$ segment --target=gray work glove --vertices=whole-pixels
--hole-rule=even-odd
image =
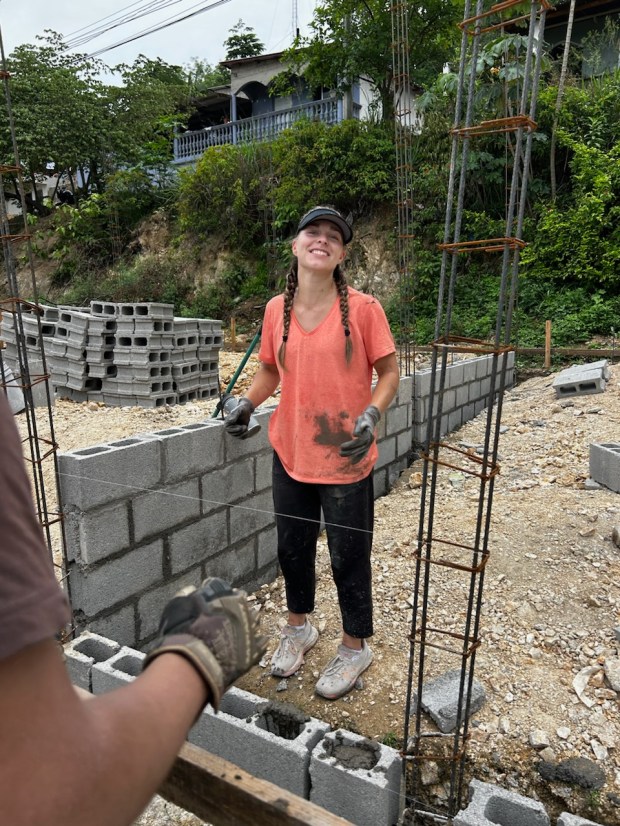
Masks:
[[[258,635],[257,618],[250,606],[245,592],[233,588],[224,580],[212,577],[205,580],[199,589],[184,589],[168,603],[164,610],[159,627],[159,636],[144,661],[144,669],[160,654],[172,652],[183,656],[191,662],[207,684],[211,704],[217,711],[222,696],[230,685],[262,657],[266,649],[267,639]]]
[[[236,405],[226,416],[224,420],[224,425],[227,433],[238,438],[244,438],[247,433],[251,415],[254,411],[254,406],[248,397],[241,397]],[[233,396],[225,396],[222,405],[225,411]]]
[[[374,440],[374,430],[381,417],[381,413],[377,407],[370,404],[356,420],[353,432],[354,439],[343,443],[340,447],[340,455],[350,459],[353,464],[358,463],[367,453]]]

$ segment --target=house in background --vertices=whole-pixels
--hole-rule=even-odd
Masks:
[[[572,65],[571,69],[577,72],[581,71],[582,78],[588,78],[620,68],[620,54],[617,43],[610,42],[604,44],[596,63],[588,59],[588,48],[582,48],[584,40],[594,33],[603,36],[607,22],[614,22],[620,28],[620,2],[616,0],[577,0],[575,7],[573,27],[571,37],[572,49],[579,65]],[[565,45],[570,4],[569,0],[560,0],[546,15],[544,38],[554,58],[561,60]]]
[[[270,88],[275,78],[283,72],[282,52],[226,61],[221,64],[231,71],[230,85],[217,87],[197,103],[195,114],[189,119],[187,131],[174,137],[174,162],[177,166],[194,163],[209,146],[267,141],[272,139],[301,119],[310,119],[332,125],[347,119],[369,119],[377,107],[377,99],[370,82],[362,77],[357,78],[347,94],[339,97],[333,90],[310,89],[303,78],[298,78],[295,92],[285,96],[270,94]]]

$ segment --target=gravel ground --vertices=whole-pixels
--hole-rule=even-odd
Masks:
[[[620,604],[620,496],[606,489],[587,490],[589,444],[620,439],[620,366],[614,366],[605,393],[556,402],[551,376],[528,379],[506,394],[499,451],[501,470],[496,482],[491,523],[491,554],[486,573],[481,625],[483,642],[476,659],[476,676],[486,692],[486,703],[473,719],[467,769],[480,778],[544,800],[550,814],[571,810],[606,826],[620,825],[620,716],[618,702],[620,687],[619,620]],[[376,632],[371,643],[376,660],[363,677],[363,688],[334,703],[317,698],[313,689],[321,667],[333,656],[341,625],[323,536],[319,548],[316,622],[322,635],[298,674],[283,683],[268,675],[267,660],[239,681],[239,686],[262,697],[290,702],[332,725],[393,743],[402,743],[414,566],[412,550],[416,543],[420,500],[421,462],[417,462],[403,474],[391,493],[377,501],[373,565]],[[55,433],[61,451],[208,417],[214,403],[202,402],[175,408],[152,410],[107,408],[58,400],[54,412]],[[440,475],[435,533],[465,543],[472,528],[479,483],[449,469]],[[550,761],[583,756],[604,771],[606,783],[599,793],[541,780],[537,768],[541,754]],[[467,578],[446,574],[432,580],[431,603],[440,621],[458,628]],[[286,613],[281,578],[251,596],[260,608],[262,630],[271,637],[270,655]],[[200,823],[159,803],[140,826]],[[480,416],[449,437],[452,444],[480,445],[486,420]],[[221,382],[225,386],[242,354],[221,352]],[[446,790],[430,776],[427,794],[440,803]],[[252,356],[236,388],[242,392],[258,363]],[[429,662],[429,674],[441,673],[448,664],[439,654]]]

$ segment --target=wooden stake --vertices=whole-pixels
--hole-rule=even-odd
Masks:
[[[547,320],[545,324],[545,348],[544,367],[547,369],[551,367],[551,320]]]
[[[231,347],[234,352],[236,349],[236,321],[235,316],[231,317],[230,326]]]

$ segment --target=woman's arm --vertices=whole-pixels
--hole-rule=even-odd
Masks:
[[[268,364],[261,362],[259,368],[254,377],[250,387],[245,394],[256,408],[268,398],[273,395],[280,382],[280,377],[276,364]]]
[[[396,394],[399,387],[399,369],[396,354],[393,353],[377,360],[373,366],[378,378],[377,382],[372,393],[371,404],[378,408],[383,416]]]

